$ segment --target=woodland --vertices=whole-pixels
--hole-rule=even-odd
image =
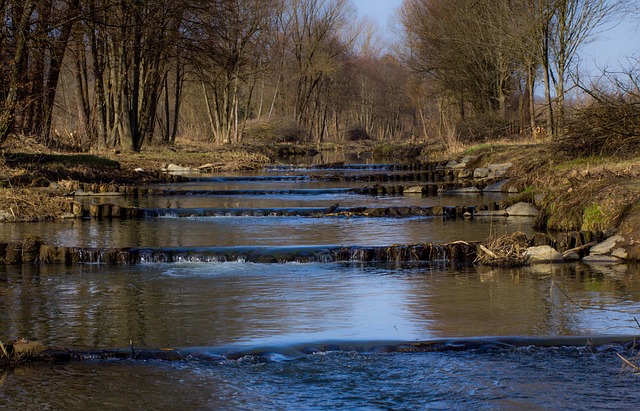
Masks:
[[[1,0],[0,60],[0,145],[10,136],[29,137],[57,150],[78,151],[109,149],[138,152],[146,145],[170,145],[184,136],[210,142],[212,147],[239,145],[258,140],[320,144],[362,140],[389,142],[438,141],[448,146],[504,138],[570,139],[588,155],[637,148],[640,134],[638,61],[629,55],[629,68],[613,73],[603,70],[597,78],[581,79],[579,50],[606,26],[635,11],[631,0],[405,0],[397,13],[395,32],[384,37],[373,23],[357,17],[354,5],[348,0]]]

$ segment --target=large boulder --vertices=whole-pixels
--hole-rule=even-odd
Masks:
[[[505,179],[492,184],[484,188],[483,192],[501,192],[505,191],[505,185],[510,181],[509,179]]]
[[[473,175],[474,179],[480,179],[487,178],[489,175],[489,169],[487,168],[476,168]]]
[[[523,202],[519,202],[507,208],[505,211],[509,216],[529,216],[534,217],[538,215],[539,211],[531,204]]]
[[[531,247],[527,248],[525,254],[525,258],[527,262],[532,263],[542,263],[565,262],[562,254],[553,248],[547,245],[543,246]]]
[[[179,165],[173,164],[168,164],[165,169],[167,172],[180,173],[187,173],[193,171],[191,167],[187,167]]]
[[[619,247],[617,246],[625,242],[623,237],[616,235],[611,237],[610,237],[604,241],[591,247],[589,251],[590,251],[590,255],[603,255],[610,254]]]
[[[505,163],[497,164],[490,164],[488,167],[489,172],[488,175],[489,178],[498,178],[504,176],[507,172],[512,166],[513,164],[509,162]]]
[[[415,185],[417,186],[412,186],[406,187],[403,189],[403,193],[408,194],[422,194],[424,190],[424,186],[423,186]]]

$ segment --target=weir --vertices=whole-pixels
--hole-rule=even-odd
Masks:
[[[301,246],[259,247],[252,246],[238,247],[191,247],[169,248],[119,248],[59,247],[42,244],[38,239],[29,239],[22,242],[0,243],[0,260],[3,265],[34,264],[90,264],[131,265],[149,263],[173,263],[177,262],[210,263],[230,262],[273,263],[290,263],[366,262],[377,263],[434,262],[458,265],[471,264],[476,259],[477,243],[458,242],[445,244],[428,243],[403,245],[397,244],[386,246]]]
[[[93,218],[129,219],[169,217],[179,218],[192,217],[216,217],[231,216],[238,217],[242,216],[253,217],[278,216],[295,217],[364,217],[375,218],[379,217],[396,218],[402,218],[422,216],[444,216],[451,218],[468,216],[473,218],[473,213],[478,210],[485,210],[496,211],[501,209],[501,205],[495,202],[485,204],[462,206],[433,206],[429,207],[407,206],[373,207],[341,207],[337,204],[327,207],[298,207],[276,208],[148,208],[128,207],[109,203],[85,205],[75,202],[72,207],[75,217]]]
[[[9,344],[5,348],[9,354],[0,364],[15,366],[22,362],[59,362],[110,360],[131,360],[146,361],[150,360],[173,361],[217,361],[226,360],[235,361],[247,357],[258,357],[267,360],[274,358],[290,360],[318,353],[337,352],[355,352],[361,354],[400,353],[423,353],[459,351],[499,352],[533,348],[593,352],[614,352],[635,350],[639,336],[631,335],[594,335],[588,336],[531,337],[507,336],[464,338],[453,339],[447,338],[419,341],[322,341],[288,345],[244,347],[194,347],[157,349],[153,348],[137,348],[132,344],[126,348],[82,350],[46,346],[38,342]],[[22,354],[23,345],[28,345],[29,355]]]
[[[354,191],[359,194],[388,195],[401,194],[405,186],[422,186],[424,195],[433,195],[441,191],[461,189],[471,187],[482,189],[500,179],[494,178],[471,179],[467,178],[458,178],[460,171],[445,167],[447,162],[425,162],[427,163],[404,164],[330,164],[311,167],[277,166],[265,167],[266,172],[286,172],[297,171],[297,175],[288,175],[206,176],[174,174],[161,172],[156,176],[157,180],[168,183],[197,182],[251,182],[288,181],[359,181],[367,183],[376,183],[376,191],[366,186]],[[290,192],[292,190],[258,190],[254,192],[242,190],[222,192],[224,190],[171,190],[110,184],[72,182],[69,186],[76,196],[85,195],[112,195],[117,194],[129,196],[165,195],[218,195],[222,194],[235,195],[258,194],[309,194],[313,191]]]

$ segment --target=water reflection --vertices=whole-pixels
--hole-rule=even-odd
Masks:
[[[640,314],[640,280],[636,277],[638,266],[618,266],[615,272],[604,273],[582,264],[526,268],[516,270],[482,269],[453,270],[435,267],[410,268],[389,270],[390,266],[375,266],[343,264],[294,264],[268,265],[241,263],[185,264],[126,267],[3,267],[0,279],[0,327],[9,336],[18,336],[78,347],[109,347],[126,346],[131,338],[138,344],[156,347],[273,344],[325,340],[419,340],[451,336],[633,334],[638,331],[634,318]]]
[[[531,235],[532,219],[512,217],[493,220],[488,219],[443,221],[442,217],[388,218],[357,218],[330,217],[324,218],[302,217],[204,217],[166,218],[118,221],[114,220],[77,220],[54,222],[7,224],[0,235],[7,241],[37,235],[47,244],[59,246],[108,247],[176,247],[199,246],[240,246],[263,245],[277,246],[296,245],[383,245],[437,242],[442,243],[456,241],[462,238],[467,241],[479,241],[496,232],[524,231]]]

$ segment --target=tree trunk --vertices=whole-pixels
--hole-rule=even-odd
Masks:
[[[35,1],[25,1],[22,5],[22,12],[19,17],[15,30],[16,35],[15,50],[12,57],[14,66],[12,68],[9,76],[8,89],[3,94],[5,95],[3,105],[0,112],[0,145],[4,142],[10,131],[13,123],[19,96],[20,85],[20,81],[22,77],[22,72],[28,53],[27,43],[29,34],[28,32],[31,16],[36,6]]]

